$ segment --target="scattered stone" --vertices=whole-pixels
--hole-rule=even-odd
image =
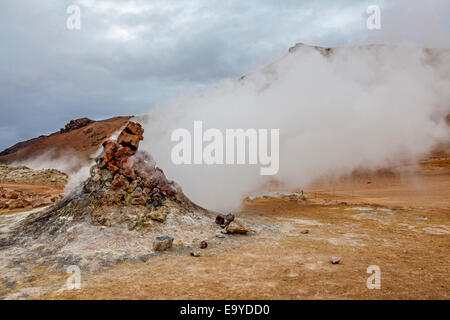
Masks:
[[[202,241],[200,244],[200,248],[203,249],[207,248],[208,247],[208,243],[206,241]]]
[[[158,236],[160,237],[156,237],[153,248],[154,251],[163,251],[171,248],[172,247],[174,238],[169,236]]]
[[[227,227],[231,222],[235,220],[235,217],[233,213],[230,213],[225,216],[224,223],[225,227]]]
[[[244,234],[248,233],[248,229],[246,229],[244,225],[240,222],[237,220],[233,220],[235,221],[231,221],[226,228],[226,233],[233,234]]]
[[[220,225],[224,225],[225,220],[224,216],[220,215],[218,215],[215,220],[216,224]]]
[[[309,232],[309,230],[307,229],[305,229],[301,231],[301,234],[308,234]]]
[[[201,256],[200,252],[196,251],[194,251],[194,250],[190,252],[190,255],[194,257],[200,257]]]
[[[60,131],[61,134],[84,127],[95,121],[88,118],[79,118],[81,119],[71,120],[67,125],[66,123],[65,128],[61,128]]]
[[[333,264],[339,264],[341,262],[341,258],[339,257],[331,257],[330,263],[331,262]]]

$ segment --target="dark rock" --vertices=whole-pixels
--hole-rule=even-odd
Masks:
[[[216,224],[220,225],[224,225],[225,218],[223,217],[225,216],[219,215],[218,215],[215,220]]]
[[[207,248],[208,247],[208,243],[206,241],[202,241],[200,244],[200,248],[203,249]]]
[[[153,248],[154,251],[163,251],[168,249],[172,247],[173,242],[174,238],[169,236],[158,236],[160,237],[156,237]]]
[[[224,219],[224,223],[225,227],[229,225],[231,222],[235,220],[235,215],[232,213],[230,213],[226,215]]]
[[[84,127],[93,122],[95,122],[94,121],[88,118],[79,118],[81,119],[72,120],[67,124],[66,124],[64,129],[63,127],[60,131],[61,134],[64,133],[77,129]]]

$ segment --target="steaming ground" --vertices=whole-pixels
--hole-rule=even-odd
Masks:
[[[275,63],[238,80],[225,80],[214,87],[192,96],[181,97],[150,112],[143,120],[147,138],[142,147],[152,154],[168,176],[178,181],[188,196],[201,205],[216,210],[232,209],[239,206],[243,197],[250,192],[266,189],[275,182],[286,189],[305,188],[318,178],[329,175],[338,176],[359,168],[377,169],[401,160],[416,161],[427,153],[440,141],[448,141],[450,134],[444,120],[450,109],[448,102],[450,98],[450,50],[430,50],[412,47],[364,46],[332,49],[331,53],[308,46],[298,45],[291,52]],[[203,120],[204,131],[209,128],[227,129],[248,128],[280,129],[280,169],[277,175],[269,177],[260,177],[259,166],[224,166],[174,165],[170,159],[171,149],[175,144],[169,141],[172,131],[178,128],[193,129],[194,120]]]

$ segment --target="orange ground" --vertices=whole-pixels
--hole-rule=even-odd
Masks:
[[[52,282],[60,289],[29,298],[72,299],[312,299],[450,299],[450,170],[449,161],[445,159],[423,164],[413,175],[403,176],[382,174],[342,180],[338,182],[317,185],[307,193],[309,200],[307,204],[285,199],[264,199],[247,202],[238,215],[247,221],[257,222],[268,227],[258,229],[255,234],[244,236],[230,236],[203,250],[201,258],[195,258],[176,250],[169,251],[144,263],[123,263],[105,272],[93,274],[82,274],[82,290],[62,291],[67,275],[51,274],[35,278],[18,286],[42,286]],[[381,290],[369,290],[366,286],[368,265],[378,265],[381,270]],[[329,262],[331,256],[341,257],[342,263],[335,265]],[[306,229],[310,230],[306,235],[301,232]]]

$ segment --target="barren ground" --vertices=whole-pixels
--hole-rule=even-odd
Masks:
[[[49,272],[43,267],[37,267],[35,275],[24,275],[23,280],[14,284],[0,283],[0,292],[11,294],[20,290],[28,292],[21,298],[70,299],[450,299],[450,163],[448,157],[425,162],[419,168],[407,168],[405,175],[381,174],[354,177],[332,182],[318,184],[306,192],[309,199],[306,204],[286,198],[276,199],[264,198],[245,202],[242,210],[236,215],[248,222],[256,222],[260,227],[255,232],[245,236],[230,236],[212,241],[207,249],[201,250],[202,257],[192,258],[186,250],[174,248],[145,262],[118,264],[103,272],[82,272],[82,290],[64,290],[67,274]],[[381,268],[381,290],[370,290],[366,288],[367,268],[372,264]],[[330,256],[341,257],[341,263],[334,265],[330,263]],[[301,233],[307,229],[309,233]]]

